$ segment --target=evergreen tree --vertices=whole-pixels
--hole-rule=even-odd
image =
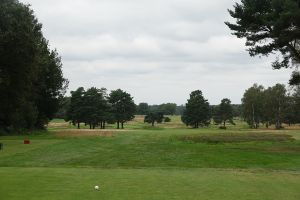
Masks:
[[[299,65],[300,61],[300,4],[299,0],[242,0],[241,3],[236,3],[233,10],[228,10],[231,16],[236,19],[235,23],[224,22],[233,32],[238,38],[246,38],[246,44],[249,48],[248,50],[251,56],[261,55],[266,56],[276,53],[279,53],[283,56],[281,60],[278,59],[273,62],[273,68],[277,69],[290,67]],[[296,67],[289,84],[300,85],[300,74]]]
[[[79,87],[76,91],[71,91],[71,95],[69,109],[67,110],[66,119],[64,120],[69,121],[71,121],[73,125],[77,124],[78,130],[80,127],[80,123],[84,122],[84,115],[85,117],[83,105],[84,105],[84,97],[85,91],[83,87]]]
[[[199,126],[208,126],[210,123],[210,117],[211,117],[209,104],[207,100],[203,97],[202,92],[199,90],[195,90],[197,91],[193,91],[190,95],[190,98],[186,104],[186,108],[182,116],[182,121],[188,126],[192,126],[195,128],[199,128]]]
[[[234,124],[233,119],[233,108],[229,99],[225,98],[226,99],[222,99],[221,103],[215,109],[214,115],[213,118],[215,123],[219,124],[223,124],[223,127],[226,128],[226,122],[229,122],[230,124]]]

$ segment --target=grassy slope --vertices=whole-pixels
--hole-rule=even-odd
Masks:
[[[221,131],[215,127],[201,129],[197,130],[185,128],[179,121],[178,116],[172,123],[154,128],[149,127],[138,120],[127,125],[133,131],[121,132],[116,132],[113,137],[97,137],[63,138],[53,135],[54,131],[64,130],[71,127],[58,120],[49,128],[50,132],[46,135],[16,136],[0,137],[1,142],[5,145],[5,150],[0,152],[0,197],[8,199],[147,199],[300,199],[300,193],[298,189],[300,185],[300,140],[289,142],[255,142],[220,144],[192,143],[178,140],[177,136],[190,135],[207,135],[223,133],[239,134],[253,131],[245,128],[244,124]],[[263,132],[290,134],[299,140],[300,130],[292,130],[274,131],[270,130],[259,130]],[[97,192],[93,190],[93,185],[103,185],[103,191]],[[23,138],[30,138],[32,143],[28,145],[22,145]]]

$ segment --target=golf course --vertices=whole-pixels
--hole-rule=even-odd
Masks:
[[[63,120],[56,119],[49,123],[47,131],[32,132],[21,136],[1,136],[0,141],[3,145],[0,155],[0,199],[20,200],[56,199],[70,200],[83,199],[129,199],[133,200],[144,199],[149,200],[162,199],[213,200],[217,199],[232,200],[244,199],[251,200],[257,199],[272,200],[300,200],[300,129],[299,125],[277,130],[272,128],[249,129],[246,123],[235,118],[236,125],[229,125],[226,130],[221,130],[216,126],[212,124],[208,127],[196,129],[186,127],[180,120],[180,116],[170,116],[172,122],[157,124],[153,127],[143,122],[143,116],[136,116],[134,120],[125,124],[126,129],[115,129],[115,125],[108,125],[106,130],[97,129],[91,130],[82,123],[82,128],[78,129]],[[23,144],[24,140],[29,140],[31,144]],[[94,189],[95,185],[99,185],[99,190]]]

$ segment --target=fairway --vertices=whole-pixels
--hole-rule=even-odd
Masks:
[[[207,128],[196,129],[186,128],[179,120],[179,116],[172,116],[172,122],[160,124],[154,127],[143,123],[141,116],[126,125],[125,130],[116,130],[112,124],[107,130],[89,130],[87,126],[80,130],[60,120],[56,120],[49,124],[48,132],[39,132],[24,136],[0,136],[1,142],[5,145],[0,154],[0,193],[1,199],[15,200],[28,199],[139,199],[226,199],[230,200],[241,199],[268,199],[273,200],[280,199],[295,200],[300,198],[300,134],[299,127],[295,126],[281,130],[265,129],[252,130],[247,128],[244,123],[238,121],[236,126],[231,126],[226,130],[221,130],[212,125]],[[23,139],[30,139],[31,144],[23,145]],[[93,190],[95,185],[100,185],[100,191]]]
[[[49,199],[73,200],[88,199],[107,199],[120,200],[125,199],[140,200],[138,199],[153,200],[157,199],[216,200],[220,199],[229,200],[237,200],[241,199],[250,200],[260,199],[269,200],[280,200],[284,199],[297,200],[300,198],[299,187],[300,174],[295,172],[283,172],[250,171],[230,170],[204,169],[174,169],[170,170],[158,169],[105,169],[83,168],[0,168],[0,178],[1,189],[0,189],[1,199],[26,199],[30,200]],[[100,185],[100,191],[94,191],[93,185]]]

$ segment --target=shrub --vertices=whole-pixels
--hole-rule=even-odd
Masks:
[[[171,122],[171,119],[169,117],[165,117],[164,120],[164,122]]]

